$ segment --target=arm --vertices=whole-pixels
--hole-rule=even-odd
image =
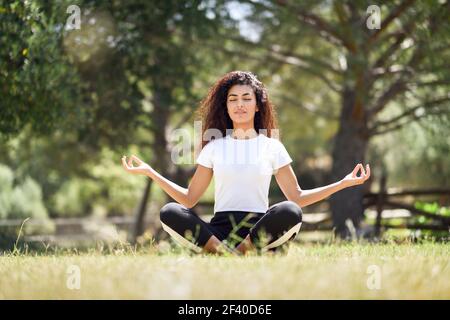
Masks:
[[[122,164],[126,171],[133,174],[140,174],[148,176],[153,180],[170,196],[176,201],[187,208],[191,208],[196,205],[210,183],[213,174],[212,169],[199,165],[198,166],[188,187],[189,188],[184,188],[167,179],[154,170],[153,168],[141,160],[137,157],[132,155],[127,163],[125,155],[122,159]],[[133,161],[136,161],[137,167],[133,167]]]
[[[299,185],[296,177],[291,165],[287,165],[279,169],[275,176],[277,182],[286,198],[291,201],[296,202],[300,207],[304,207],[322,200],[339,191],[345,188],[361,184],[365,182],[370,176],[370,169],[369,165],[366,165],[367,174],[364,170],[362,164],[358,164],[353,170],[352,172],[339,181],[329,185],[308,190],[302,190]],[[361,171],[361,176],[356,176],[360,169]]]

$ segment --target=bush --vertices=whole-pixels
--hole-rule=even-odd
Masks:
[[[101,152],[100,160],[96,163],[91,165],[87,168],[90,176],[89,178],[81,178],[75,177],[64,183],[63,185],[52,198],[51,203],[51,212],[59,216],[64,216],[115,215],[122,215],[131,213],[139,201],[145,187],[146,179],[142,176],[134,176],[126,173],[122,167],[119,156],[115,154],[110,150],[105,147]]]
[[[8,217],[8,213],[10,212],[12,203],[11,198],[12,193],[13,189],[13,180],[14,178],[12,170],[8,167],[0,164],[0,219],[4,219]]]
[[[14,173],[10,168],[4,165],[0,164],[0,219],[12,219],[25,220],[27,217],[32,219],[24,224],[23,234],[28,235],[47,233],[53,233],[55,229],[53,222],[49,219],[47,210],[43,202],[42,195],[42,191],[39,185],[30,177],[26,177],[24,181],[15,185]],[[20,226],[0,226],[0,247],[5,248],[12,249],[19,234]]]
[[[99,184],[89,179],[74,178],[64,183],[57,193],[53,197],[53,209],[59,216],[70,217],[79,217],[86,216],[90,214],[91,207],[95,200],[99,197],[101,190]]]
[[[11,205],[9,213],[7,218],[24,219],[30,217],[40,219],[44,219],[48,218],[47,210],[44,205],[42,199],[42,194],[40,186],[32,179],[29,177],[27,177],[22,185],[17,186],[12,190],[11,197]]]

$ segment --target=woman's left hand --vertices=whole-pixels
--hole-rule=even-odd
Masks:
[[[364,167],[361,163],[357,165],[356,165],[352,172],[344,177],[341,181],[348,187],[363,184],[365,181],[369,179],[370,175],[370,168],[368,163],[366,166],[366,171],[364,171]],[[357,175],[360,169],[361,170],[361,174],[362,175],[358,176]]]

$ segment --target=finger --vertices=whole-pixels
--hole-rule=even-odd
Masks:
[[[130,157],[128,161],[128,165],[131,169],[133,166],[133,161],[131,157]]]
[[[357,177],[358,178],[358,173],[361,169],[361,174],[365,173],[364,172],[363,167],[361,163],[359,163],[356,167],[356,169],[354,177]],[[361,176],[361,175],[359,176],[360,178]]]
[[[360,177],[365,177],[366,175],[366,173],[363,165],[362,164],[358,164],[360,165],[361,173]]]
[[[366,181],[370,176],[370,167],[368,163],[366,166]]]
[[[359,165],[360,164],[356,165],[352,172],[352,177],[355,177],[359,169]]]
[[[138,165],[142,164],[143,161],[138,158],[137,156],[133,155],[132,154],[132,158],[136,161]]]
[[[122,159],[122,165],[125,167],[123,168],[129,169],[126,161],[126,156],[123,156]]]

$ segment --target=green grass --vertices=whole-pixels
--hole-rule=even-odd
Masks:
[[[450,299],[450,243],[428,243],[418,244],[397,244],[393,243],[381,244],[293,244],[282,254],[240,257],[204,255],[196,255],[162,246],[158,248],[152,245],[137,251],[129,249],[114,249],[107,253],[97,250],[85,253],[57,252],[38,254],[11,253],[0,257],[0,299]],[[70,290],[67,286],[69,265],[77,265],[80,269],[80,290]],[[371,290],[366,284],[375,278],[372,267],[380,271],[380,288]]]

